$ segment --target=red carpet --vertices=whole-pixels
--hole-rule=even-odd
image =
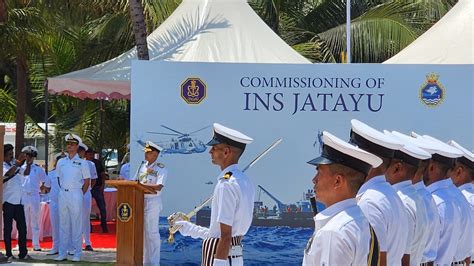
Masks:
[[[116,222],[108,222],[108,227],[109,233],[102,233],[102,230],[100,226],[100,221],[96,220],[92,220],[92,225],[91,242],[93,248],[116,248],[116,238],[115,234],[116,230]],[[52,237],[45,237],[42,242],[40,240],[40,245],[42,249],[52,249]],[[14,238],[12,241],[12,247],[15,247],[17,245],[17,241]],[[30,248],[32,248],[31,240],[28,240],[27,245]],[[4,248],[4,243],[2,240],[0,245],[3,250]]]

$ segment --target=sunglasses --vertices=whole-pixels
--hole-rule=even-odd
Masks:
[[[76,145],[79,143],[71,141],[67,141],[66,144],[67,145],[71,145],[76,144]]]

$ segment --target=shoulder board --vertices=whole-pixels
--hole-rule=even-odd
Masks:
[[[230,172],[225,173],[223,177],[223,178],[227,180],[228,179],[232,176],[232,172],[228,171]]]
[[[33,164],[39,167],[39,164],[35,163]]]
[[[166,166],[164,164],[160,163],[158,163],[157,166],[161,168],[164,168]]]

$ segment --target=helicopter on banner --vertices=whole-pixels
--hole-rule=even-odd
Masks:
[[[167,154],[186,154],[201,153],[206,151],[207,147],[204,142],[196,138],[191,137],[191,135],[208,128],[211,126],[207,126],[189,133],[184,133],[163,125],[160,126],[169,130],[174,133],[154,132],[146,132],[152,134],[156,134],[170,136],[174,136],[168,141],[159,141],[159,145],[162,145],[163,149],[162,153]]]

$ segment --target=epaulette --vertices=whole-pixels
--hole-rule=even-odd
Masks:
[[[164,164],[160,163],[158,163],[157,166],[161,168],[164,168],[166,166]]]
[[[228,171],[230,172],[225,173],[223,177],[223,178],[227,180],[232,176],[232,172]]]
[[[39,167],[40,165],[36,163],[33,164]]]

